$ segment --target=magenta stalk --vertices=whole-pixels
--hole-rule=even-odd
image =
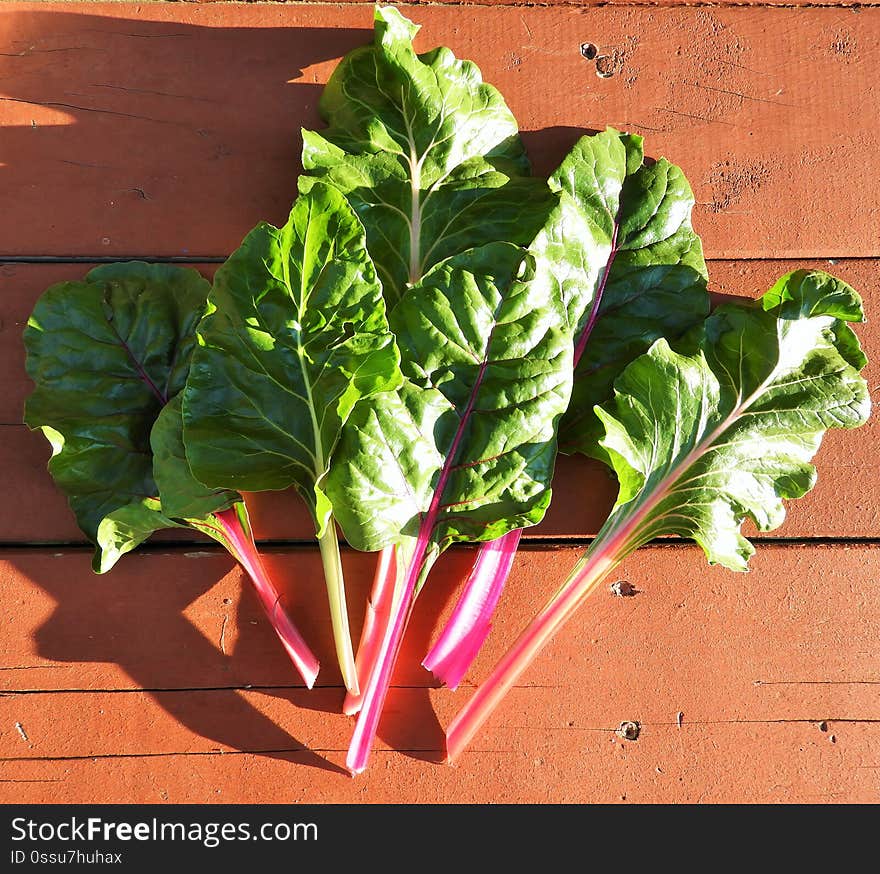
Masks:
[[[623,557],[604,551],[594,557],[586,555],[577,564],[562,587],[527,627],[492,672],[453,720],[447,731],[447,760],[451,762],[458,758],[506,694],[540,651],[618,563]]]
[[[490,542],[482,544],[479,553],[456,606],[441,634],[422,663],[442,683],[452,690],[457,688],[485,641],[491,629],[491,620],[502,593],[519,545],[522,530],[518,529]]]
[[[246,572],[252,583],[259,600],[271,624],[294,665],[309,689],[313,688],[319,669],[319,662],[280,603],[281,597],[271,580],[257,550],[252,536],[243,523],[238,512],[235,507],[214,514],[228,549]]]

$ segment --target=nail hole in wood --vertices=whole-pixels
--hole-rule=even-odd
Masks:
[[[597,46],[589,42],[585,42],[580,45],[580,53],[585,59],[591,61],[595,59],[598,54],[598,50]]]
[[[622,721],[616,733],[620,737],[628,741],[636,741],[639,737],[641,728],[639,722],[635,721]]]

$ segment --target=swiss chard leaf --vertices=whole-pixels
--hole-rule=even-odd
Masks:
[[[571,378],[571,341],[553,289],[533,282],[534,261],[523,249],[508,243],[496,243],[453,257],[433,268],[418,285],[406,293],[389,318],[402,351],[401,367],[407,380],[397,392],[383,394],[356,411],[326,485],[338,518],[349,542],[359,549],[376,550],[395,542],[401,535],[416,537],[429,517],[432,541],[441,549],[458,540],[491,540],[510,530],[539,522],[550,500],[550,484],[555,458],[555,426],[568,401]]]
[[[41,429],[54,449],[48,470],[67,497],[82,530],[97,546],[94,568],[102,573],[155,530],[178,525],[160,502],[150,435],[168,400],[178,393],[185,382],[195,338],[195,327],[204,310],[209,284],[195,270],[166,265],[132,262],[95,267],[82,282],[63,282],[48,289],[38,301],[26,327],[27,371],[37,386],[26,403],[25,421],[32,429]],[[181,496],[201,507],[207,502],[218,508],[232,504],[237,495],[215,495],[189,477],[174,484]]]
[[[675,338],[708,314],[707,274],[701,243],[690,222],[694,196],[681,169],[662,158],[654,162],[644,159],[642,138],[612,130],[581,138],[548,182],[560,195],[560,203],[534,245],[543,252],[550,277],[558,285],[576,338],[576,370],[571,405],[560,426],[560,448],[603,457],[597,442],[602,430],[592,407],[610,398],[613,382],[622,369],[660,337]]]
[[[399,354],[387,323],[382,290],[366,248],[363,227],[340,191],[318,182],[296,200],[286,225],[279,229],[264,223],[255,228],[216,274],[207,315],[199,327],[199,339],[183,401],[185,455],[197,479],[211,486],[260,490],[296,487],[312,513],[319,540],[340,669],[349,691],[358,692],[356,668],[351,645],[340,555],[330,502],[324,486],[343,427],[359,402],[400,385]]]
[[[515,120],[497,90],[484,82],[475,64],[457,59],[448,48],[438,48],[417,56],[411,44],[419,28],[392,8],[376,8],[374,45],[357,49],[346,56],[333,73],[320,100],[319,109],[329,127],[321,132],[303,131],[303,164],[306,174],[300,177],[300,191],[307,191],[319,178],[343,191],[366,227],[369,251],[378,269],[390,307],[433,265],[454,254],[493,241],[509,241],[528,245],[543,224],[556,200],[543,180],[528,176],[529,168]]]
[[[643,157],[642,138],[610,130],[581,138],[548,182],[561,199],[531,248],[541,253],[542,280],[557,288],[575,339],[575,378],[570,406],[559,427],[560,450],[578,451],[607,461],[599,441],[601,425],[592,408],[611,397],[613,381],[623,368],[660,336],[675,337],[705,317],[709,304],[701,243],[691,227],[692,192],[680,169],[663,159],[652,163]],[[441,636],[449,640],[482,640],[503,582],[488,572],[477,573],[476,568],[463,589],[462,601]],[[496,575],[506,575],[511,560],[497,563],[497,556],[515,553],[519,535],[511,533],[502,541],[482,545],[478,562],[481,569],[497,567]],[[470,645],[445,662],[454,666],[454,671],[434,670],[436,677],[448,685],[456,685],[477,649]],[[466,602],[484,604],[482,613],[463,609]],[[426,666],[436,664],[434,650],[425,661]]]
[[[358,550],[376,551],[395,543],[402,535],[415,536],[420,515],[429,505],[432,485],[444,460],[434,440],[435,434],[448,441],[450,424],[442,418],[450,413],[450,405],[439,391],[424,391],[406,380],[398,390],[375,396],[371,403],[357,405],[342,434],[336,458],[327,478],[326,488],[334,509],[334,514],[348,542]]]
[[[396,345],[387,325],[381,288],[366,249],[363,228],[339,191],[319,184],[296,201],[287,224],[279,229],[264,223],[255,228],[216,274],[209,302],[209,313],[198,328],[199,341],[183,399],[184,436],[187,458],[197,479],[209,485],[255,491],[296,487],[310,508],[320,535],[328,526],[332,509],[322,489],[341,430],[358,400],[395,387],[401,382]]]
[[[104,573],[112,569],[120,558],[138,546],[156,532],[168,528],[187,527],[183,523],[173,520],[163,512],[161,502],[156,498],[145,498],[139,501],[133,501],[111,510],[101,518],[93,539],[96,549],[93,559],[93,570],[97,573]]]
[[[199,520],[219,511],[227,509],[242,498],[237,492],[225,489],[210,489],[199,482],[193,475],[186,458],[183,440],[183,427],[181,407],[182,398],[179,393],[167,403],[158,416],[151,432],[150,442],[154,458],[154,477],[159,490],[163,512],[174,519]]]
[[[865,423],[871,407],[867,386],[859,372],[866,360],[848,323],[863,320],[861,300],[854,290],[841,281],[821,272],[797,271],[780,279],[755,308],[726,303],[674,345],[662,339],[626,369],[615,384],[614,400],[596,409],[605,432],[601,442],[621,483],[617,503],[598,540],[623,539],[626,553],[662,533],[691,537],[701,545],[711,562],[742,571],[754,549],[739,531],[746,516],[763,532],[780,526],[785,516],[783,500],[801,497],[814,485],[816,471],[810,463],[827,428],[853,428]]]
[[[205,311],[209,285],[194,269],[131,262],[97,267],[81,282],[62,283],[47,290],[37,303],[25,333],[28,372],[37,386],[27,403],[25,419],[29,427],[42,429],[54,449],[49,470],[67,496],[83,531],[97,544],[92,567],[101,574],[158,529],[189,526],[215,539],[244,567],[278,636],[308,686],[312,686],[320,666],[285,611],[256,550],[244,502],[236,492],[205,487],[194,478],[187,463],[182,442],[181,391],[187,378],[199,320]]]
[[[745,570],[753,548],[739,530],[747,517],[762,531],[777,527],[784,519],[783,500],[801,497],[814,485],[815,471],[810,462],[827,428],[853,428],[865,423],[871,409],[867,385],[859,372],[867,361],[848,323],[863,320],[861,300],[848,285],[821,272],[797,271],[782,278],[755,306],[724,305],[673,345],[662,338],[626,368],[615,383],[613,399],[596,408],[605,432],[601,440],[621,483],[618,501],[603,529],[549,602],[543,607],[452,722],[447,732],[448,757],[455,760],[546,643],[623,559],[642,544],[659,535],[673,534],[696,539],[710,560],[734,570]]]

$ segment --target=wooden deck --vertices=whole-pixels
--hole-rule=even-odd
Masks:
[[[300,127],[320,126],[315,102],[339,56],[371,38],[371,4],[8,3],[0,6],[0,475],[5,490],[0,522],[0,802],[691,802],[880,802],[880,469],[877,418],[855,433],[830,432],[817,458],[819,484],[791,509],[785,526],[762,539],[747,576],[709,567],[695,545],[650,545],[628,560],[619,573],[639,590],[633,598],[599,593],[543,653],[457,766],[442,765],[442,728],[573,562],[610,508],[615,486],[603,469],[584,460],[562,460],[552,510],[523,547],[486,648],[457,693],[435,688],[419,663],[473,553],[453,549],[419,600],[370,769],[354,780],[342,768],[353,721],[339,713],[342,691],[329,636],[320,564],[305,510],[292,493],[255,496],[252,513],[271,566],[324,665],[317,690],[304,691],[231,560],[208,545],[166,533],[101,578],[90,573],[88,548],[45,470],[49,447],[19,423],[27,392],[20,332],[38,294],[52,282],[81,276],[95,260],[147,257],[191,262],[209,274],[259,219],[282,222],[295,192]],[[421,46],[444,44],[476,62],[512,105],[538,171],[550,169],[582,131],[612,125],[645,135],[646,152],[681,164],[696,191],[695,226],[704,239],[713,290],[754,296],[793,266],[820,266],[851,282],[865,297],[870,322],[858,331],[874,363],[866,372],[874,398],[880,398],[880,6],[752,3],[734,6],[637,5],[620,0],[610,4],[455,4],[403,7],[423,27]],[[349,551],[344,554],[356,627],[372,573],[373,558]],[[607,78],[579,52],[584,41],[599,46]],[[641,723],[638,740],[625,741],[614,732],[624,719]]]

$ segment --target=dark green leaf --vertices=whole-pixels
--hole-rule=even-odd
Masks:
[[[82,282],[65,282],[49,288],[39,299],[26,329],[27,371],[37,386],[26,403],[25,422],[33,429],[41,428],[54,449],[48,469],[66,496],[84,533],[98,544],[95,569],[106,571],[116,559],[159,528],[175,525],[161,509],[150,440],[151,429],[167,401],[178,392],[186,380],[196,324],[203,313],[209,285],[196,271],[172,266],[132,262],[96,267]]]
[[[181,395],[177,395],[162,409],[152,429],[150,441],[154,459],[154,476],[161,498],[162,511],[166,516],[183,520],[202,520],[209,515],[228,508],[241,501],[241,496],[236,492],[224,489],[209,489],[194,478],[186,459],[182,431]]]
[[[571,341],[555,290],[534,281],[534,260],[518,247],[507,243],[496,243],[454,257],[434,267],[419,284],[406,293],[392,313],[390,321],[403,353],[402,368],[408,382],[397,392],[376,397],[370,407],[356,411],[356,426],[347,429],[327,485],[336,516],[349,540],[357,548],[375,550],[406,536],[414,536],[428,518],[432,537],[441,549],[456,540],[488,540],[540,520],[550,500],[550,485],[555,457],[555,426],[568,401],[571,378]]]
[[[251,490],[282,489],[294,484],[308,503],[320,535],[328,524],[331,510],[322,486],[342,427],[359,399],[396,387],[401,381],[396,345],[388,328],[380,286],[366,250],[363,228],[340,192],[321,183],[296,201],[287,224],[281,230],[265,223],[256,227],[217,273],[210,299],[210,312],[199,327],[199,341],[183,401],[184,437],[188,461],[199,480],[213,487]]]
[[[644,160],[642,138],[610,130],[580,139],[550,180],[550,187],[561,194],[560,204],[533,247],[544,254],[551,280],[558,285],[576,338],[576,371],[571,405],[560,427],[560,447],[565,451],[579,451],[601,458],[600,427],[592,408],[610,397],[614,380],[624,367],[660,337],[674,338],[705,317],[709,308],[706,273],[701,244],[690,223],[694,197],[681,169],[662,158],[654,162]]]

